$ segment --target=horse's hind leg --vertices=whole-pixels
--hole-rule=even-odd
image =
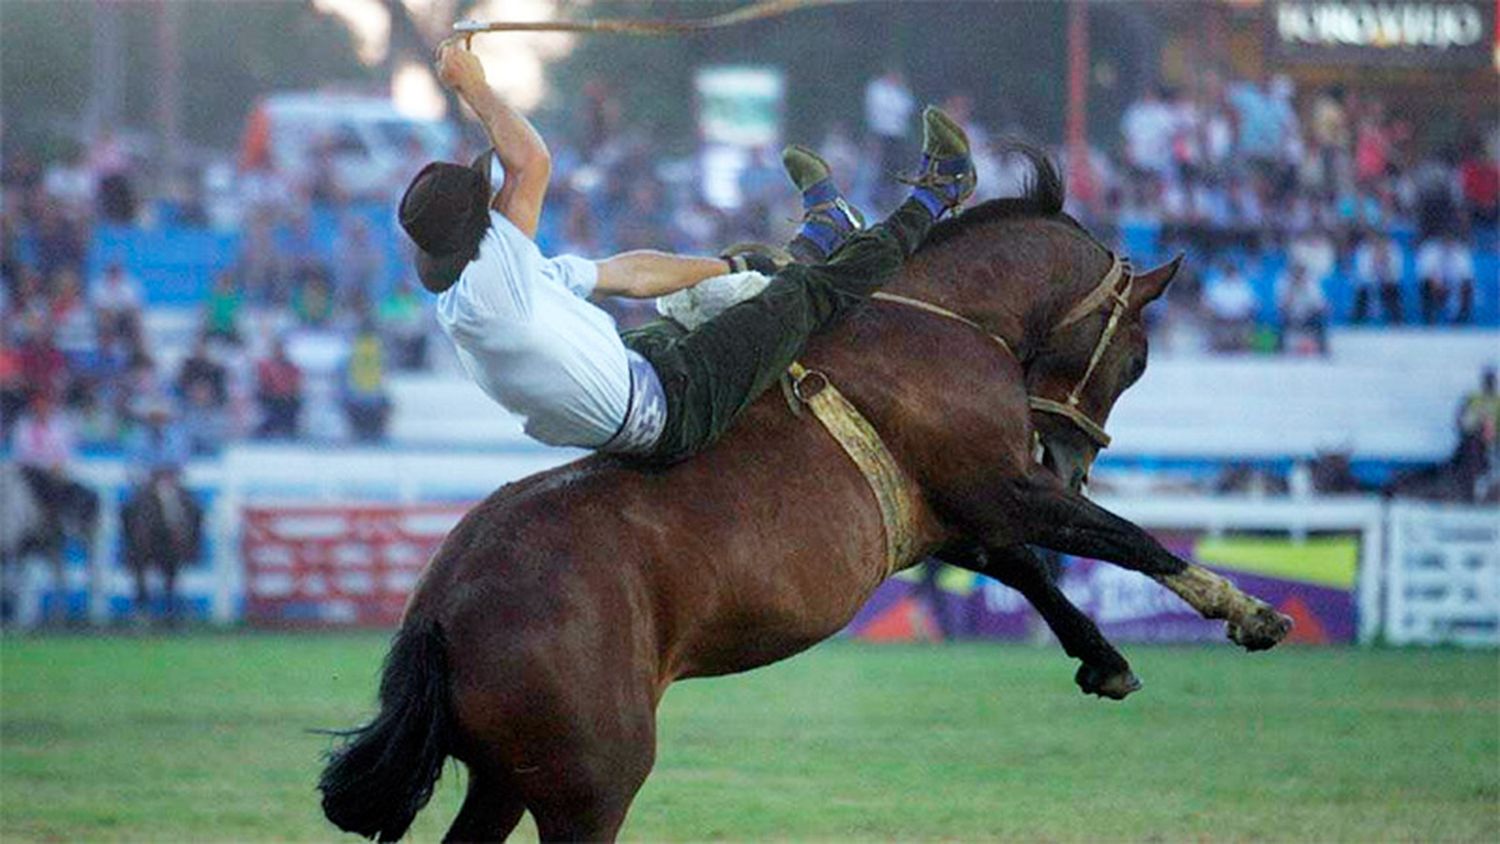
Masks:
[[[495,842],[507,839],[519,823],[525,811],[524,803],[507,786],[503,778],[479,765],[469,764],[470,779],[465,799],[459,813],[444,836],[444,842]]]
[[[619,635],[620,625],[583,632],[565,625],[548,629],[545,638],[511,628],[496,636],[494,625],[474,636],[476,625],[462,620],[450,626],[453,653],[478,655],[454,662],[452,711],[461,740],[453,755],[477,766],[476,779],[487,773],[532,814],[542,841],[607,841],[616,838],[631,803],[654,763],[656,691],[651,674],[628,659],[634,640]],[[502,807],[483,804],[483,793],[471,793],[463,811],[476,823],[492,821]]]

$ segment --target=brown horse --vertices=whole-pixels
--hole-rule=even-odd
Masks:
[[[334,754],[320,782],[326,816],[341,828],[384,840],[398,839],[430,796],[446,756],[460,758],[471,772],[467,797],[447,836],[452,840],[503,840],[529,810],[545,840],[613,839],[654,762],[656,705],[673,680],[745,671],[792,655],[840,631],[889,572],[881,513],[865,478],[818,422],[792,414],[776,391],[758,401],[725,439],[691,461],[653,470],[597,455],[507,486],[473,509],[449,535],[422,578],[386,660],[377,717]],[[1112,276],[1113,256],[1061,212],[1061,183],[1051,165],[1037,158],[1038,178],[1025,197],[982,205],[937,228],[888,290],[911,301],[874,302],[810,343],[802,360],[828,376],[869,419],[920,492],[916,546],[904,566],[937,552],[1021,584],[1076,655],[1114,652],[1056,591],[1024,544],[1098,557],[1145,572],[1176,592],[1207,617],[1228,619],[1232,636],[1249,648],[1268,647],[1285,634],[1288,621],[1218,577],[1174,557],[1138,528],[1091,503],[1058,479],[1085,477],[1113,402],[1143,371],[1147,348],[1140,310],[1163,292],[1177,266]],[[1118,690],[1134,681],[1121,660],[1079,679]],[[1035,462],[1029,393],[1037,400],[1050,470]]]

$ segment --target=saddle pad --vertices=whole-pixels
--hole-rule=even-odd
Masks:
[[[903,471],[872,425],[822,373],[810,371],[795,361],[788,370],[796,398],[810,408],[817,419],[834,438],[861,472],[874,494],[879,507],[886,540],[887,562],[883,579],[913,562],[917,555],[919,534],[916,517],[919,497],[915,484]],[[808,394],[801,386],[808,383],[809,376],[821,383],[815,393]]]

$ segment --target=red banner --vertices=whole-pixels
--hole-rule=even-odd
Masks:
[[[393,626],[399,622],[404,606],[424,567],[450,529],[469,507],[465,505],[248,506],[243,512],[242,558],[245,564],[246,619],[253,625],[272,626],[338,625]]]

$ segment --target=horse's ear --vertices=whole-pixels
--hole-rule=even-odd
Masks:
[[[1184,259],[1184,255],[1180,252],[1173,260],[1166,264],[1138,275],[1134,282],[1134,291],[1131,296],[1132,305],[1138,310],[1161,296],[1177,273]]]

